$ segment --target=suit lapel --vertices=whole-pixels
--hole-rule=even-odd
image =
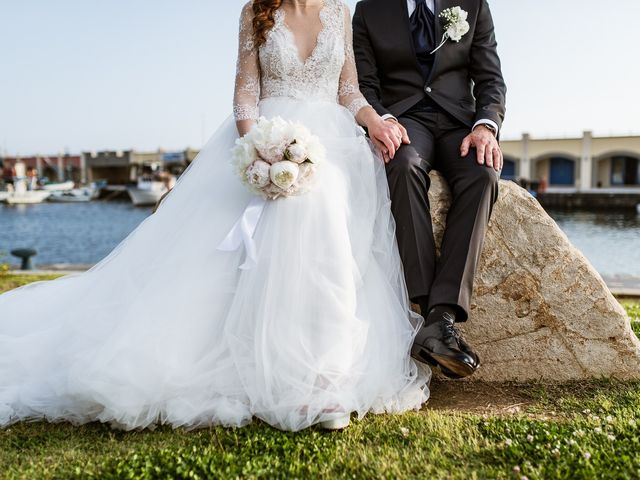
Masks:
[[[443,4],[446,0],[435,0],[435,36],[436,46],[440,44],[442,38],[443,32],[444,34],[442,24],[439,17],[440,14],[444,8]],[[436,52],[436,55],[440,52]]]
[[[444,32],[442,24],[440,20],[440,14],[446,7],[447,0],[435,0],[435,24],[435,39],[436,47],[441,43],[442,37]],[[430,83],[435,74],[436,68],[438,64],[439,57],[442,53],[444,46],[435,53],[434,60],[432,67],[427,83]]]

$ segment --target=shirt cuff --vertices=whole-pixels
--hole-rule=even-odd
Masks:
[[[477,126],[487,124],[495,129],[496,133],[496,136],[499,131],[499,128],[497,124],[493,120],[487,119],[480,119],[473,125],[472,130],[476,128]]]
[[[397,121],[397,118],[391,114],[385,114],[381,116],[382,120],[385,120],[392,119],[396,121]]]

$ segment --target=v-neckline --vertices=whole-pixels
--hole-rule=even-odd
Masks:
[[[318,13],[321,27],[317,35],[315,44],[307,58],[303,60],[301,56],[301,52],[292,29],[286,24],[286,13],[282,8],[277,11],[281,16],[280,20],[283,27],[291,37],[291,42],[296,53],[296,58],[301,65],[306,66],[315,55],[319,46],[321,35],[323,34],[327,27],[323,18],[324,12],[327,6],[327,0],[323,0],[323,1]]]

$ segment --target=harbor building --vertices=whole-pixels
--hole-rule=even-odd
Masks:
[[[502,177],[506,179],[520,179],[530,182],[541,182],[547,186],[546,191],[553,193],[591,192],[604,191],[611,193],[640,193],[640,136],[621,136],[597,137],[586,130],[580,138],[560,138],[536,139],[525,133],[520,140],[505,140],[501,142],[505,160]]]
[[[25,164],[27,170],[36,169],[39,178],[46,177],[49,181],[62,182],[66,180],[72,180],[77,183],[82,183],[83,159],[81,155],[61,154],[56,155],[43,155],[27,156],[23,157],[19,156],[5,156],[0,159],[0,166],[3,169],[12,170],[17,162],[21,162]]]
[[[84,160],[86,171],[86,181],[90,182],[98,180],[106,180],[109,185],[122,185],[136,181],[136,167],[131,163],[132,151],[101,151],[99,152],[86,152],[82,154]]]
[[[161,170],[179,176],[200,152],[195,149],[190,148],[179,151],[168,151],[160,150],[149,152],[144,152],[133,150],[108,150],[96,152],[84,152],[79,155],[62,154],[56,155],[12,156],[0,157],[0,170],[10,172],[18,161],[25,164],[27,170],[36,170],[38,178],[46,177],[50,181],[60,182],[71,180],[78,184],[84,184],[99,180],[105,180],[112,185],[124,185],[136,182],[141,175]]]
[[[169,151],[159,150],[151,152],[142,152],[133,150],[117,151],[83,152],[82,156],[86,167],[86,181],[106,180],[111,185],[123,185],[135,182],[142,175],[161,170],[167,171],[175,175],[180,175],[196,156],[198,151],[190,148],[182,151]]]

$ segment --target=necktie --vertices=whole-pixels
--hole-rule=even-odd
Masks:
[[[435,47],[435,15],[428,7],[425,0],[416,0],[416,7],[410,18],[410,25],[413,42],[423,76],[427,78],[430,72],[433,61],[433,57],[430,53]]]

